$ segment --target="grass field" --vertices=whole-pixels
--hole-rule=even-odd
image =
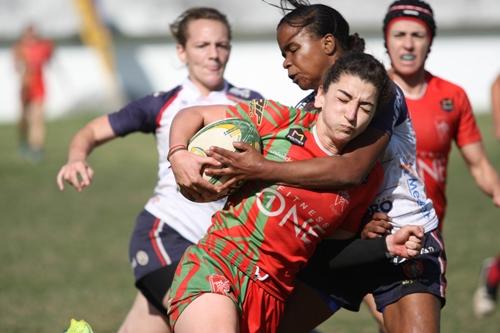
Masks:
[[[115,332],[136,294],[128,261],[128,241],[136,216],[150,195],[156,179],[156,153],[153,136],[135,135],[125,139],[119,139],[97,150],[90,160],[96,172],[94,185],[83,193],[76,193],[71,187],[60,193],[55,184],[55,176],[59,168],[65,161],[68,142],[77,129],[90,118],[90,114],[49,122],[46,155],[44,161],[36,166],[18,157],[15,125],[0,125],[0,203],[3,216],[0,226],[0,258],[2,265],[0,276],[0,332],[13,333],[20,332],[61,333],[71,318],[85,319],[91,323],[96,333]],[[448,302],[442,313],[442,332],[469,332],[500,333],[500,309],[491,317],[481,320],[475,319],[472,313],[471,300],[482,259],[500,252],[500,213],[474,184],[458,154],[453,153],[449,173],[449,208],[445,228],[448,262]],[[320,328],[322,332],[377,332],[368,313],[364,309],[359,313],[340,312]],[[490,115],[481,115],[478,119],[483,132],[488,153],[496,168],[500,171],[500,148],[491,135]]]

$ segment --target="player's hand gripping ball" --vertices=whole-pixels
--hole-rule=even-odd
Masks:
[[[233,146],[233,142],[243,142],[252,145],[256,150],[261,151],[261,140],[258,132],[254,125],[250,122],[239,118],[227,118],[229,119],[220,120],[207,125],[198,131],[190,140],[188,146],[188,151],[203,156],[207,156],[207,152],[211,146],[217,146],[234,152],[236,150]],[[227,181],[229,177],[223,176],[209,176],[203,173],[203,177],[212,184],[217,185],[221,185]]]

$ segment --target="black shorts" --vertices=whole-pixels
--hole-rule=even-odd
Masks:
[[[421,253],[418,257],[396,264],[389,260],[332,271],[328,266],[328,262],[339,250],[339,242],[332,240],[324,240],[318,247],[306,268],[299,275],[299,279],[311,287],[330,297],[332,303],[352,311],[358,311],[364,296],[369,293],[373,293],[378,309],[381,313],[386,306],[395,302],[404,296],[413,293],[430,293],[439,298],[444,307],[446,282],[445,274],[446,266],[446,258],[443,242],[438,231],[436,230],[425,234],[423,246]]]
[[[153,304],[161,313],[166,314],[166,311],[162,304],[163,299],[171,284],[178,263],[186,248],[193,244],[175,230],[145,210],[144,210],[137,216],[136,223],[130,242],[129,251],[130,262],[132,266],[135,278],[135,285],[152,305]]]

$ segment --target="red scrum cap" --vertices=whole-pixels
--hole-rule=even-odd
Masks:
[[[384,19],[383,24],[384,39],[386,39],[388,27],[390,22],[395,19],[400,18],[410,18],[419,20],[423,22],[428,29],[431,35],[431,40],[433,39],[436,33],[436,26],[434,18],[433,11],[430,5],[424,1],[416,0],[399,0],[392,3],[389,7]]]

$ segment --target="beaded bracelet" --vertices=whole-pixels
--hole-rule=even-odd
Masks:
[[[175,145],[170,148],[167,156],[167,160],[170,161],[171,156],[176,152],[180,151],[181,150],[187,150],[187,148],[186,146],[182,144],[177,144],[179,145]]]

